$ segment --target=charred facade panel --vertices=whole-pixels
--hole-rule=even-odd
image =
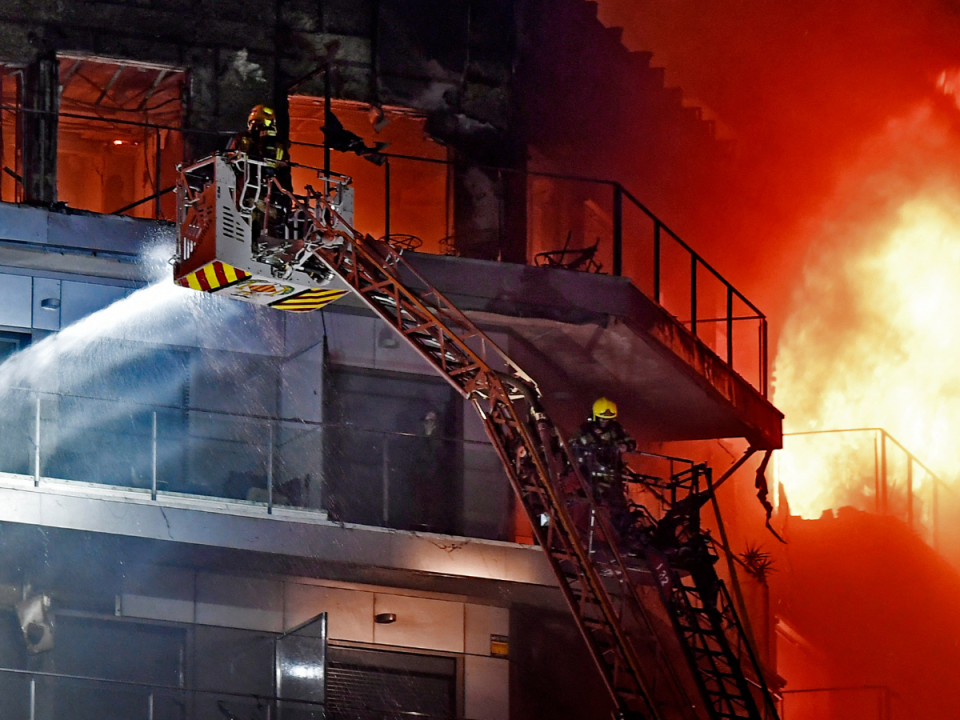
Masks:
[[[414,3],[384,0],[355,3],[284,0],[263,6],[228,0],[191,4],[170,0],[135,5],[71,0],[56,9],[21,5],[9,9],[3,29],[9,36],[0,55],[6,61],[39,70],[39,59],[66,53],[127,61],[165,64],[188,72],[182,107],[186,160],[222,147],[231,133],[243,127],[248,109],[259,102],[275,105],[281,132],[288,128],[287,96],[293,86],[299,94],[323,96],[327,90],[338,99],[402,107],[428,115],[426,132],[449,147],[457,161],[454,167],[454,191],[461,200],[455,211],[453,241],[461,255],[522,260],[525,254],[525,190],[522,184],[480,166],[523,169],[525,151],[520,137],[514,132],[512,82],[516,33],[512,1]],[[56,110],[51,94],[32,81],[25,84],[24,108],[43,111],[25,124],[27,199],[32,202],[55,202]]]
[[[597,17],[597,3],[568,0],[553,2],[534,1],[525,4],[517,75],[514,87],[520,131],[537,158],[532,169],[618,180],[685,236],[704,227],[689,221],[698,211],[691,199],[699,196],[704,183],[716,182],[716,169],[725,159],[725,146],[714,138],[712,123],[700,119],[700,109],[683,107],[681,89],[664,87],[664,68],[651,67],[651,53],[628,51],[621,41],[622,29],[604,27]]]

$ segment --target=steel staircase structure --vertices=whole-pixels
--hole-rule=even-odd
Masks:
[[[749,644],[726,587],[722,580],[715,589],[699,588],[689,575],[685,577],[649,553],[658,581],[658,586],[691,667],[695,668],[694,677],[702,696],[710,701],[710,718],[732,719],[764,717],[775,717],[776,709],[772,698],[757,674],[751,683],[741,668],[741,657],[746,654],[755,674],[759,671],[759,665]],[[757,706],[757,694],[762,696],[763,714]],[[706,599],[705,594],[717,593],[716,600]],[[731,641],[736,641],[740,646],[736,652]]]
[[[714,489],[710,467],[696,465],[664,482],[644,477],[640,481],[667,509],[662,521],[642,520],[640,525],[648,528],[641,539],[644,554],[685,655],[701,697],[707,702],[711,719],[772,718],[777,716],[775,702],[764,681],[760,664],[738,615],[725,583],[718,577],[712,567],[719,559],[708,536],[700,531],[699,510],[709,500]],[[701,486],[700,479],[706,479],[706,490]],[[673,562],[668,560],[668,553],[674,556]]]
[[[351,288],[378,316],[396,330],[438,373],[475,406],[554,573],[615,707],[616,717],[631,720],[776,719],[776,710],[725,588],[719,589],[720,608],[710,608],[701,589],[649,544],[645,552],[621,538],[606,509],[598,505],[559,429],[542,409],[537,385],[470,320],[403,259],[401,251],[354,230],[322,192],[296,196],[271,177],[266,198],[284,196],[288,217],[297,217],[296,254],[279,244],[269,264],[304,271],[321,263]],[[670,662],[645,648],[657,639],[656,619],[640,594],[652,571],[702,703],[691,697],[691,685]],[[745,676],[735,645],[745,652],[753,682]],[[180,190],[181,202],[201,195],[188,185]],[[278,232],[277,237],[290,237],[290,227]],[[191,243],[199,236],[194,226]],[[263,216],[271,219],[269,206]]]

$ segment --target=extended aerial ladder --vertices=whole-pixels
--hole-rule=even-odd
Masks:
[[[175,275],[179,284],[293,311],[311,310],[352,291],[393,328],[460,393],[474,404],[549,562],[620,717],[687,720],[739,718],[758,720],[777,717],[774,702],[722,581],[701,581],[670,555],[674,545],[658,543],[655,520],[648,517],[628,543],[604,508],[596,504],[564,437],[542,408],[537,384],[403,258],[401,250],[353,229],[350,178],[318,174],[321,191],[308,187],[302,196],[281,185],[275,174],[276,165],[233,153],[214,156],[182,170],[179,185],[178,242]],[[640,593],[652,573],[693,681],[648,646],[658,633],[657,622]],[[707,469],[697,466],[694,476],[671,478],[673,502],[702,493],[697,481]]]

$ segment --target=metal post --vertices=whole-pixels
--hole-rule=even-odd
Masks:
[[[768,323],[766,318],[762,316],[761,323],[760,336],[761,374],[761,392],[765,399],[768,395],[768,373],[769,369],[768,344]]]
[[[696,337],[697,333],[697,256],[692,254],[691,255],[691,331]]]
[[[595,508],[591,505],[590,518],[590,528],[588,538],[588,555],[593,556],[593,542],[594,538],[595,518]]]
[[[162,153],[161,148],[161,134],[158,127],[155,131],[156,150],[155,153],[155,183],[154,188],[155,194],[155,219],[161,219],[161,157]]]
[[[613,211],[613,276],[622,276],[622,271],[623,207],[623,188],[618,184],[614,184]]]
[[[880,446],[881,454],[881,485],[882,499],[881,506],[883,515],[889,514],[888,498],[887,475],[887,443],[886,432],[881,430],[881,442]]]
[[[913,458],[908,455],[907,476],[907,491],[908,495],[907,500],[907,507],[908,525],[912,530],[914,526],[913,519],[913,511],[914,507],[913,496],[913,473],[912,469],[913,465]]]
[[[732,285],[727,284],[727,316],[726,320],[727,332],[727,361],[732,370],[734,364],[733,351],[733,298],[734,298]]]
[[[331,109],[331,82],[329,60],[327,66],[324,71],[324,126],[326,130],[324,134],[324,177],[329,180],[331,173],[331,157],[329,139],[331,131],[332,110]],[[328,192],[329,188],[325,182],[324,191]]]
[[[875,434],[874,439],[875,480],[875,511],[878,516],[881,512],[881,508],[880,504],[881,500],[880,474],[879,469],[880,465],[879,460],[878,434]]]
[[[36,678],[32,677],[31,676],[29,692],[29,720],[35,720],[36,716]]]
[[[16,96],[14,116],[16,126],[15,137],[15,168],[21,180],[14,183],[16,202],[23,202],[25,197],[25,185],[22,179],[24,175],[24,161],[23,154],[25,129],[24,125],[26,112],[23,112],[24,100],[23,94],[24,74],[21,70],[14,73],[19,76],[19,80],[15,83],[16,91]]]
[[[385,175],[385,239],[389,242],[391,231],[391,225],[390,221],[391,217],[391,164],[389,159],[384,163]]]
[[[147,714],[147,720],[154,720],[154,695],[152,692],[148,695]]]
[[[151,499],[156,501],[157,497],[157,465],[158,443],[157,438],[158,434],[157,429],[157,414],[155,410],[152,414],[152,464]]]
[[[389,482],[389,437],[384,436],[382,454],[382,496],[383,500],[382,509],[382,521],[385,528],[389,523],[389,507],[390,503]]]
[[[273,506],[273,465],[274,443],[274,427],[272,422],[269,422],[267,469],[267,484],[268,506],[267,508],[268,514],[272,514]]]
[[[654,300],[659,304],[661,303],[660,292],[661,280],[660,276],[661,256],[661,226],[660,222],[655,220],[654,229],[654,253],[653,262]]]
[[[4,110],[0,108],[0,167],[6,167],[4,148],[5,146],[3,130],[3,120]],[[4,200],[3,195],[4,176],[6,173],[0,171],[0,201]],[[4,97],[4,77],[0,74],[0,98]]]
[[[35,427],[34,471],[34,481],[35,487],[39,487],[40,475],[40,450],[41,428],[41,397],[38,392],[36,400]]]

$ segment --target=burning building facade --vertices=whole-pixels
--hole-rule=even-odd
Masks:
[[[674,221],[696,228],[678,209],[702,189],[729,151],[650,64],[650,54],[628,52],[589,3],[301,3],[199,5],[165,1],[133,6],[79,1],[11,10],[2,22],[2,274],[5,408],[3,447],[5,633],[2,643],[5,712],[26,716],[267,717],[276,712],[331,717],[606,717],[612,703],[497,454],[475,412],[397,333],[349,294],[315,313],[282,313],[150,283],[173,252],[176,166],[224,148],[256,104],[272,104],[294,161],[289,182],[298,191],[317,181],[311,165],[351,177],[357,230],[410,250],[409,262],[537,381],[546,409],[569,437],[600,394],[617,399],[624,423],[646,451],[651,474],[673,475],[681,455],[731,464],[725,454],[780,446],[782,417],[767,400],[767,324],[762,312],[673,231]],[[763,510],[733,479],[717,494],[731,524],[722,574],[730,583],[769,685],[778,690],[775,627],[768,588],[745,570],[738,548],[764,528]],[[650,651],[666,669],[685,662],[661,611]],[[656,687],[650,692],[669,717],[703,714]],[[814,647],[797,665],[812,674],[819,663]],[[650,577],[639,586],[652,608],[657,603]],[[599,138],[623,136],[622,147]]]

